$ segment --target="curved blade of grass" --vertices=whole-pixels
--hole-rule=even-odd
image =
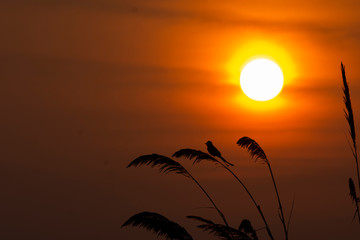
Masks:
[[[274,177],[270,163],[267,158],[265,153],[258,143],[254,140],[248,137],[241,137],[237,142],[237,143],[240,147],[244,148],[249,152],[251,157],[256,159],[257,160],[261,160],[265,163],[267,164],[271,177],[275,191],[277,197],[280,214],[280,219],[282,223],[286,240],[288,240],[288,231],[283,210],[282,205],[277,187],[277,185]]]
[[[178,158],[182,157],[187,158],[191,160],[194,160],[193,164],[198,163],[199,163],[204,160],[206,160],[217,164],[219,161],[210,155],[199,150],[197,150],[186,148],[188,149],[182,149],[176,152],[171,156],[174,157]]]
[[[258,240],[258,238],[255,230],[252,226],[251,222],[247,219],[244,219],[239,226],[239,231],[242,231],[248,235],[254,240]]]
[[[170,240],[193,240],[190,234],[182,227],[176,223],[157,213],[149,212],[143,212],[136,214],[129,218],[121,227],[130,226],[135,226],[142,227],[149,231],[151,231],[156,234],[160,237],[162,236]]]
[[[167,173],[173,173],[182,175],[186,177],[190,177],[190,175],[188,171],[179,163],[165,156],[160,155],[156,154],[152,154],[148,155],[144,155],[137,158],[130,163],[127,167],[127,168],[132,167],[136,167],[144,165],[146,166],[150,166],[151,168],[155,167],[159,167],[160,172]]]
[[[255,161],[260,160],[264,161],[265,163],[268,161],[265,153],[259,145],[259,144],[252,139],[248,137],[243,137],[237,141],[237,144],[241,147],[247,149],[247,150],[252,158],[255,158]]]
[[[220,224],[215,223],[210,220],[205,219],[201,217],[195,216],[187,216],[187,218],[193,219],[202,223],[202,224],[198,225],[197,227],[214,235],[218,237],[223,240],[232,240],[236,239],[241,240],[251,240],[247,235],[243,233],[238,231],[238,230],[231,227]]]
[[[151,154],[149,155],[144,155],[137,158],[130,163],[127,167],[128,168],[133,166],[134,167],[145,165],[146,166],[155,167],[159,167],[160,171],[160,172],[167,173],[173,173],[182,175],[193,180],[198,187],[199,187],[209,200],[217,211],[220,216],[223,220],[226,225],[228,226],[227,220],[226,219],[224,215],[216,205],[214,201],[212,199],[207,192],[200,184],[182,165],[176,161],[169,158],[168,157],[156,154]]]

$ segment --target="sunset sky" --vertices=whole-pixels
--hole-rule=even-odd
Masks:
[[[348,191],[348,177],[355,177],[355,166],[347,140],[348,130],[343,110],[340,62],[344,63],[349,82],[357,128],[360,132],[360,2],[355,0],[332,1],[326,0],[301,1],[259,0],[248,1],[230,0],[223,1],[157,0],[33,0],[1,0],[0,5],[0,74],[1,143],[0,180],[2,193],[0,199],[0,239],[100,239],[116,240],[158,239],[155,235],[142,229],[121,226],[131,215],[143,211],[158,212],[185,227],[195,240],[216,239],[196,228],[196,222],[186,219],[186,215],[196,215],[222,222],[207,200],[191,181],[178,175],[165,175],[148,167],[126,169],[127,164],[138,156],[154,153],[170,156],[182,147],[206,151],[205,141],[211,140],[227,160],[235,164],[234,170],[249,187],[260,204],[277,239],[283,239],[276,201],[266,166],[253,161],[245,150],[235,144],[243,135],[255,139],[268,155],[278,182],[279,190],[288,217],[293,199],[295,203],[290,230],[290,240],[310,239],[345,240],[360,239],[360,224],[352,221],[354,210]],[[207,189],[229,220],[229,224],[237,228],[243,218],[250,219],[256,229],[264,227],[245,191],[222,169],[209,164],[193,165],[188,160],[179,160]],[[239,86],[240,70],[249,59],[264,55],[274,59],[283,70],[285,78],[284,88],[276,98],[267,102],[257,102],[246,97]],[[263,229],[258,235],[262,239],[269,239]]]

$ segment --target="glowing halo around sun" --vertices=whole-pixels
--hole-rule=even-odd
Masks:
[[[254,100],[259,101],[267,101],[277,96],[281,91],[283,87],[284,83],[284,76],[280,67],[274,62],[268,59],[264,58],[259,58],[249,62],[242,70],[240,76],[240,85],[245,95]]]

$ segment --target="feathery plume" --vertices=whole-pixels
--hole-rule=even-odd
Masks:
[[[248,137],[241,137],[237,142],[237,143],[240,147],[244,148],[249,152],[251,157],[254,158],[255,158],[256,161],[260,159],[266,162],[268,161],[265,153],[258,143],[252,139]]]
[[[190,177],[189,172],[179,163],[165,156],[160,155],[156,154],[152,154],[148,155],[144,155],[137,158],[130,163],[127,167],[128,168],[133,166],[134,167],[145,165],[152,167],[159,167],[160,172],[167,173],[173,173],[182,175],[186,177]]]
[[[183,157],[187,158],[191,160],[194,159],[194,160],[193,164],[198,163],[199,163],[204,160],[210,161],[211,162],[218,163],[218,160],[217,160],[213,157],[210,155],[199,150],[189,149],[181,149],[173,154],[172,157],[174,157],[178,158]]]
[[[130,226],[136,226],[145,228],[146,230],[154,232],[157,236],[161,237],[162,236],[169,240],[191,240],[193,239],[189,233],[182,227],[176,223],[157,213],[149,212],[143,212],[136,214],[129,218],[121,227]]]

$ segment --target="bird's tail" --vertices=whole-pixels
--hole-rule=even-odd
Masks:
[[[235,165],[231,163],[226,160],[221,156],[219,156],[225,163],[231,166],[233,166]]]

